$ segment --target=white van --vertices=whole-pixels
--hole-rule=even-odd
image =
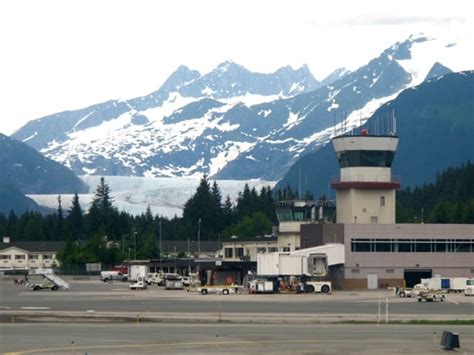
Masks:
[[[103,282],[110,282],[114,280],[118,280],[123,282],[127,281],[127,276],[125,276],[122,272],[116,271],[101,271],[100,278]]]

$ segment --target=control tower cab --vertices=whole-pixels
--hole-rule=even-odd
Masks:
[[[332,141],[337,157],[340,169],[340,177],[331,183],[336,192],[337,223],[374,223],[395,224],[395,190],[400,187],[400,182],[392,180],[391,167],[398,142],[398,137],[394,135],[369,135],[368,130],[362,129],[359,135],[343,135],[335,137]]]

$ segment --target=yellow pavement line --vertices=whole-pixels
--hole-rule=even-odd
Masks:
[[[217,341],[213,340],[213,341],[200,342],[178,343],[161,343],[139,344],[124,344],[120,345],[116,344],[112,345],[78,346],[80,345],[75,344],[74,349],[76,351],[80,350],[121,349],[136,349],[152,347],[179,347],[202,346],[215,346]],[[219,345],[248,345],[271,344],[304,344],[302,343],[309,344],[322,342],[315,340],[300,340],[290,339],[288,340],[273,340],[251,341],[247,341],[243,340],[239,341],[218,341]],[[13,352],[3,353],[6,355],[12,355],[31,354],[45,352],[71,351],[71,346],[51,348],[35,349]]]

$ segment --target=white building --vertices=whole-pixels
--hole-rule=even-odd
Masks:
[[[0,243],[0,269],[21,269],[26,268],[30,269],[41,268],[50,268],[55,266],[59,266],[59,262],[56,257],[58,252],[64,248],[66,242],[36,241],[14,242],[10,242],[9,238],[4,238],[2,243]]]

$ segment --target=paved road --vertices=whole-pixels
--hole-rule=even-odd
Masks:
[[[5,352],[14,352],[22,354],[125,354],[188,353],[192,354],[225,353],[256,353],[289,354],[302,353],[347,354],[440,354],[445,353],[439,345],[439,337],[444,328],[459,333],[462,350],[458,354],[471,354],[474,347],[474,328],[469,326],[448,326],[450,327],[411,325],[240,325],[214,325],[156,324],[128,325],[76,324],[72,325],[48,324],[29,324],[0,325],[0,349]]]
[[[387,291],[367,292],[336,292],[331,295],[312,294],[296,295],[211,295],[203,296],[199,294],[182,291],[167,291],[157,287],[144,291],[130,291],[125,283],[104,284],[98,281],[80,282],[72,282],[70,291],[30,291],[9,281],[0,281],[0,311],[11,310],[25,310],[74,311],[83,312],[89,310],[100,312],[130,312],[134,313],[165,312],[186,314],[199,313],[215,313],[219,311],[228,314],[249,313],[271,314],[286,313],[306,315],[311,314],[377,314],[378,308],[379,296],[382,300],[382,314],[384,311],[385,299],[389,298],[389,311],[391,315],[405,314],[422,319],[427,315],[438,315],[454,319],[462,317],[474,318],[474,299],[460,295],[448,295],[449,300],[445,302],[427,303],[419,303],[414,299],[401,299]]]

